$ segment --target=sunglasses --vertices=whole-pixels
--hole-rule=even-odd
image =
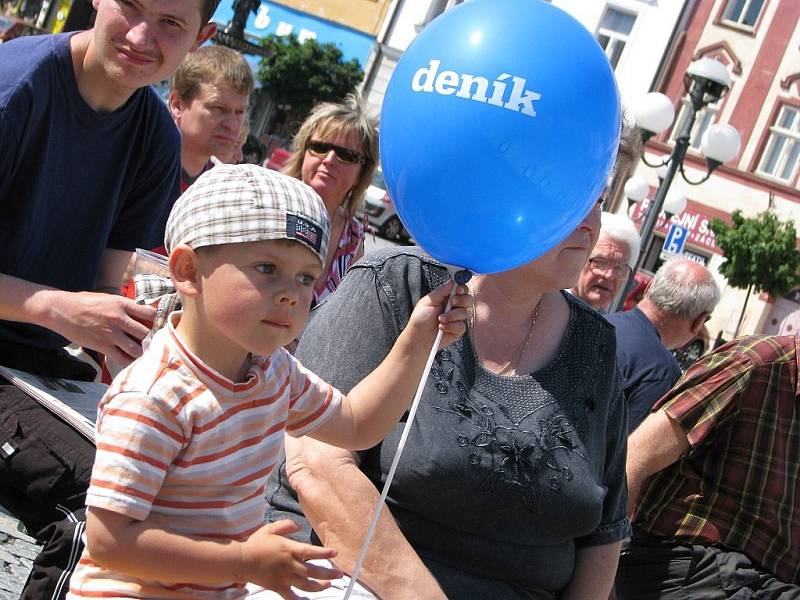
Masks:
[[[353,164],[364,164],[368,161],[360,153],[354,150],[336,145],[326,142],[311,140],[306,145],[306,150],[315,156],[322,158],[326,156],[330,151],[334,151],[336,158],[341,162]]]

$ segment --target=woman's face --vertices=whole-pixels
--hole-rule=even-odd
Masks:
[[[529,276],[534,276],[553,291],[572,287],[577,280],[598,238],[600,229],[601,202],[599,200],[581,222],[562,242],[528,265],[529,269],[522,267],[527,271]]]
[[[333,149],[324,154],[306,148],[304,155],[301,171],[301,178],[303,182],[311,186],[320,196],[331,215],[344,201],[348,193],[357,183],[362,167],[361,162],[348,162],[339,157]],[[341,133],[336,135],[320,136],[314,133],[308,142],[324,142],[350,150],[361,155],[362,150],[355,135],[348,136]]]

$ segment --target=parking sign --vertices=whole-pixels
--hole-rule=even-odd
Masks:
[[[688,228],[687,228],[674,223],[670,225],[666,238],[665,238],[662,252],[670,254],[677,255],[683,252],[684,245],[689,232]]]

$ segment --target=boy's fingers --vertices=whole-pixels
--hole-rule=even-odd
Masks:
[[[339,569],[335,567],[328,567],[311,563],[306,563],[306,571],[304,575],[307,577],[319,580],[328,580],[343,578],[343,572]]]
[[[317,581],[312,579],[308,579],[300,577],[297,577],[292,579],[292,586],[298,589],[309,592],[318,592],[326,589],[330,587],[330,582],[326,581]]]
[[[267,525],[268,531],[273,534],[284,536],[295,532],[299,530],[299,526],[293,521],[289,519],[284,519]]]
[[[305,561],[323,559],[330,559],[336,556],[336,550],[332,548],[315,546],[299,542],[296,542],[297,546],[294,555],[299,561]]]
[[[448,298],[452,288],[453,282],[449,281],[433,289],[428,295],[432,303],[439,305],[444,303]]]
[[[462,293],[458,293],[452,297],[451,302],[452,306],[468,307],[472,305],[473,301],[473,297],[466,292]]]
[[[299,596],[292,591],[290,587],[281,588],[276,587],[273,590],[286,600],[303,600],[303,597]]]
[[[454,308],[442,314],[438,317],[439,322],[444,324],[449,323],[454,323],[466,321],[469,316],[469,314],[466,308]]]

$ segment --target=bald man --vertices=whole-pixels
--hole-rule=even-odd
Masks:
[[[720,291],[712,275],[703,265],[685,258],[675,258],[662,265],[646,288],[642,301],[631,311],[607,315],[607,319],[616,327],[618,362],[624,378],[624,391],[628,407],[628,433],[632,432],[646,417],[657,400],[670,390],[681,375],[681,370],[670,351],[685,344],[698,334],[719,300]]]

